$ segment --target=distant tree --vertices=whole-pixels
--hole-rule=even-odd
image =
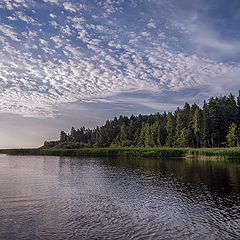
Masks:
[[[227,143],[229,148],[230,147],[235,147],[237,144],[237,127],[235,123],[232,123],[229,128],[229,131],[227,136],[226,137]]]
[[[127,136],[128,134],[128,139],[131,140],[132,144],[135,145],[137,140],[138,131],[139,131],[138,127],[136,126],[135,119],[133,116],[133,114],[131,117],[130,124],[129,126]]]
[[[128,129],[125,123],[124,121],[120,127],[119,138],[119,143],[122,147],[123,146],[125,145],[127,140],[128,140]]]
[[[182,108],[178,108],[175,112],[150,114],[151,115],[141,115],[128,117],[122,115],[111,120],[107,120],[105,124],[92,129],[87,129],[83,126],[76,130],[73,126],[69,133],[61,132],[59,141],[46,142],[44,146],[47,148],[62,147],[70,148],[79,147],[98,147],[121,146],[144,147],[153,147],[166,146],[173,147],[177,146],[182,147],[222,147],[226,145],[226,140],[228,146],[240,146],[240,91],[237,98],[232,95],[211,98],[203,104],[202,108],[196,104],[190,106],[187,102]]]
[[[208,147],[210,146],[208,140],[208,120],[207,109],[205,101],[204,102],[204,103],[202,111],[202,119],[201,136],[201,147]]]
[[[70,137],[71,142],[72,141],[76,141],[77,136],[77,132],[74,127],[71,128]]]
[[[240,126],[240,90],[238,94],[237,101],[236,100],[237,103],[237,125]]]
[[[194,113],[193,122],[193,129],[195,141],[195,145],[198,149],[201,145],[202,135],[202,128],[203,124],[202,113],[200,109],[198,108],[197,107]]]
[[[167,135],[166,142],[166,146],[172,147],[175,146],[175,120],[173,114],[169,112],[166,117],[167,118],[166,127]]]
[[[151,130],[150,125],[148,122],[146,125],[145,123],[145,130],[144,128],[145,133],[144,140],[144,146],[147,147],[152,147],[154,145],[153,142],[153,138]]]
[[[181,131],[178,139],[178,143],[180,147],[189,147],[190,145],[190,138],[191,134],[190,130],[184,127]]]
[[[103,147],[103,139],[102,132],[99,127],[97,127],[96,132],[96,139],[95,146],[98,147]]]
[[[155,121],[150,128],[152,142],[151,145],[153,147],[159,147],[161,146],[161,142],[160,138],[161,134],[161,129],[159,121]]]
[[[67,141],[67,134],[63,131],[61,131],[60,136],[60,141],[63,142]]]
[[[181,146],[182,144],[182,131],[185,127],[186,128],[185,118],[184,111],[179,109],[179,107],[175,113],[176,121],[175,137],[176,143],[177,146]]]
[[[142,125],[140,133],[138,137],[137,144],[138,147],[145,147],[146,139],[145,141],[146,137],[146,129],[147,127],[145,122],[143,122]]]

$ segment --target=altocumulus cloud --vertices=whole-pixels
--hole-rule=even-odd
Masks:
[[[221,53],[228,54],[233,54],[232,48],[228,51],[227,45],[230,40],[225,40],[221,43],[215,29],[210,33],[203,32],[207,23],[197,32],[197,26],[203,26],[200,14],[201,6],[200,1],[186,13],[178,6],[177,1],[136,0],[87,0],[67,0],[5,0],[0,2],[0,112],[15,113],[26,116],[45,117],[56,116],[58,105],[74,102],[101,101],[105,98],[116,96],[123,92],[130,92],[147,91],[158,94],[162,92],[201,88],[208,89],[207,94],[218,94],[225,91],[225,79],[229,79],[229,90],[236,87],[237,79],[240,74],[239,60],[231,61],[223,61]],[[201,48],[202,52],[210,48],[217,52],[213,55],[201,54],[193,46],[197,43]],[[204,33],[213,40],[207,44],[204,40]],[[187,16],[184,21],[180,19],[183,13]]]

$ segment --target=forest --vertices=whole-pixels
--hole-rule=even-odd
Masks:
[[[153,147],[182,147],[205,148],[228,147],[235,147],[240,145],[240,90],[239,94],[236,98],[233,94],[227,96],[215,97],[211,97],[208,101],[204,101],[203,106],[199,106],[195,104],[190,105],[186,102],[183,108],[178,108],[173,112],[166,112],[147,115],[129,116],[131,117],[123,116],[116,117],[112,120],[107,120],[103,126],[98,126],[92,129],[83,126],[77,129],[72,127],[69,134],[61,130],[59,141],[45,141],[42,148],[49,149],[99,148],[106,147],[144,147],[148,148]]]

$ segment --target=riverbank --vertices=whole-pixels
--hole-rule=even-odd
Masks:
[[[38,148],[34,149],[4,149],[0,150],[0,153],[4,154],[15,155],[37,155],[60,156],[68,156],[79,157],[83,156],[102,157],[174,157],[197,158],[201,157],[205,158],[224,159],[233,159],[240,158],[240,148],[219,148],[209,149],[205,148],[201,149],[187,148],[93,148],[71,149],[45,149]]]

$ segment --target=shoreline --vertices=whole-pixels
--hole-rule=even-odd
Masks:
[[[148,157],[169,158],[174,157],[192,159],[198,158],[217,159],[240,159],[240,148],[212,148],[214,149],[206,148],[199,149],[191,148],[166,148],[161,148],[92,148],[70,149],[44,149],[40,148],[24,149],[0,149],[0,154],[15,155],[32,155],[55,156],[61,156],[84,157],[124,157],[128,158],[133,157]]]

